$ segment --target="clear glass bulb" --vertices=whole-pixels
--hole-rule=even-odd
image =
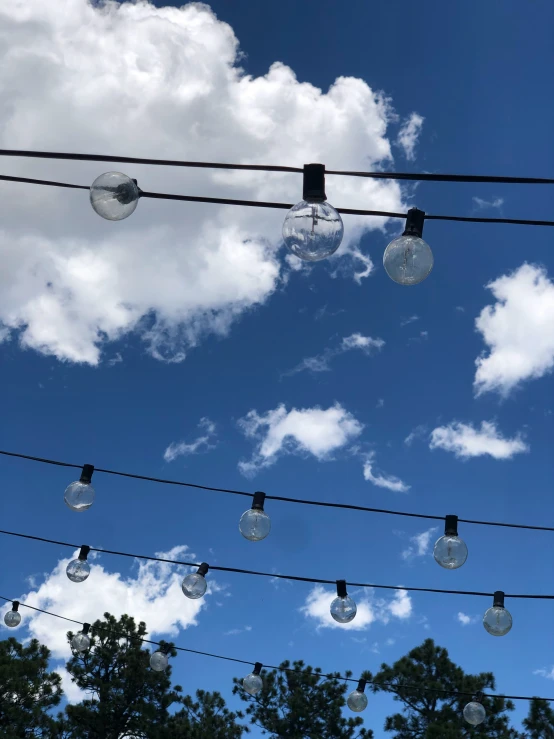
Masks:
[[[89,649],[90,645],[90,638],[86,634],[82,633],[78,633],[72,638],[71,642],[71,646],[75,652],[83,652]]]
[[[349,695],[347,701],[347,705],[352,711],[359,712],[364,711],[368,704],[368,699],[365,693],[357,690],[353,690]]]
[[[136,183],[126,175],[119,172],[106,172],[95,179],[90,189],[90,202],[96,213],[107,220],[116,221],[121,220],[131,215],[137,207],[139,196],[139,189]]]
[[[251,673],[243,679],[243,686],[246,691],[247,692],[252,695],[256,695],[263,687],[263,682],[261,676],[253,673]]]
[[[482,704],[476,701],[472,701],[465,706],[463,712],[464,719],[473,726],[476,726],[482,723],[486,717],[486,712]]]
[[[191,573],[185,577],[182,583],[182,590],[185,596],[191,599],[197,599],[202,597],[205,593],[207,589],[207,582],[203,575],[196,573]]]
[[[483,624],[487,632],[494,636],[502,636],[506,634],[511,630],[513,622],[512,617],[508,610],[506,608],[499,606],[493,606],[487,610],[483,618]]]
[[[161,672],[167,669],[169,662],[168,655],[160,651],[156,651],[151,655],[150,660],[150,667],[155,671]]]
[[[4,621],[5,625],[11,628],[16,627],[21,623],[21,617],[20,613],[16,611],[10,610],[5,614]]]
[[[383,264],[388,276],[397,283],[403,285],[414,285],[420,283],[428,276],[432,269],[434,260],[432,252],[428,244],[421,238],[411,235],[405,235],[393,240],[387,247],[384,253]]]
[[[249,509],[243,513],[239,522],[239,530],[244,537],[250,541],[261,541],[270,533],[271,523],[269,516],[262,510],[258,509]]]
[[[342,597],[337,596],[331,603],[330,610],[331,615],[335,621],[342,624],[351,622],[357,614],[357,607],[355,601],[348,596]]]
[[[80,559],[75,559],[69,563],[66,569],[67,576],[70,581],[78,583],[85,581],[89,577],[90,571],[90,566],[88,562]]]
[[[338,212],[327,202],[303,201],[297,204],[288,212],[283,225],[282,233],[285,244],[300,259],[308,261],[319,261],[333,254],[340,246],[344,232],[343,222]]]
[[[456,569],[460,567],[466,562],[468,555],[468,550],[464,541],[456,535],[444,535],[436,541],[433,554],[436,561],[439,565],[447,569]]]
[[[95,491],[92,485],[93,484],[77,481],[70,484],[66,489],[64,495],[65,502],[71,510],[79,512],[87,510],[90,508],[94,501],[95,495]]]

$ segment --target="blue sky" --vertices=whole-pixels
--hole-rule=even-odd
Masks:
[[[431,276],[419,286],[404,289],[387,279],[381,253],[399,228],[398,222],[367,224],[346,217],[343,255],[305,270],[287,259],[278,237],[282,215],[161,202],[141,202],[134,216],[120,223],[102,222],[82,195],[7,183],[0,188],[6,208],[0,247],[5,267],[0,302],[2,412],[0,448],[102,467],[273,494],[443,515],[549,525],[552,513],[554,259],[549,228],[428,222],[423,233],[436,258]],[[10,112],[0,136],[3,147],[301,165],[316,158],[332,167],[552,177],[554,108],[545,96],[544,72],[551,67],[553,9],[547,1],[532,4],[427,3],[415,13],[408,2],[351,3],[348,14],[329,1],[269,4],[219,0],[207,8],[127,7],[106,14],[73,0],[64,14],[54,0],[30,0],[26,13],[2,4],[0,18],[15,31],[0,42],[19,53],[16,81],[6,92]],[[318,614],[323,599],[308,586],[239,575],[209,575],[216,586],[200,610],[179,594],[171,568],[156,570],[104,554],[83,586],[69,584],[58,563],[72,553],[59,547],[0,537],[4,568],[1,592],[86,621],[125,608],[180,645],[274,665],[287,658],[356,674],[396,660],[430,635],[468,672],[494,671],[500,693],[552,695],[552,602],[507,600],[515,626],[502,640],[487,635],[480,622],[487,598],[412,593],[395,611],[391,594],[354,594],[365,606],[365,629],[328,628]],[[148,554],[173,551],[208,563],[326,578],[399,585],[522,593],[551,593],[554,546],[551,534],[460,525],[470,556],[462,570],[443,572],[423,549],[439,535],[430,522],[268,502],[272,534],[258,545],[243,540],[237,526],[245,499],[95,474],[96,502],[87,514],[75,515],[63,504],[63,490],[74,478],[72,471],[4,458],[0,463],[2,528],[101,547]],[[376,187],[327,177],[327,195],[335,206],[377,208],[416,205],[429,213],[552,219],[552,187],[439,184]],[[299,201],[301,179],[159,171],[121,167],[147,190]],[[231,678],[242,671],[226,662],[181,655],[173,663],[173,677],[186,691],[219,689],[233,707]],[[13,160],[2,161],[2,172],[88,183],[110,165]],[[394,704],[387,696],[372,696],[364,717],[378,739]],[[63,662],[63,629],[42,617],[30,625]],[[410,151],[397,140],[414,112],[425,119]],[[166,448],[208,436],[207,442],[166,462]],[[329,360],[324,371],[291,371],[313,356]],[[353,334],[385,343],[343,350]],[[95,66],[86,48],[100,38],[106,45]],[[526,716],[527,703],[517,703],[514,722]],[[235,59],[245,76],[229,74]],[[243,54],[237,61],[232,31]],[[274,62],[285,64],[265,78]],[[41,41],[34,48],[34,21]]]

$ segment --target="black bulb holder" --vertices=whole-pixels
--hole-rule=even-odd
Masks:
[[[347,596],[346,580],[337,580],[336,582],[337,592],[337,596],[340,598],[346,598]]]
[[[12,611],[14,612],[18,612],[20,604],[20,602],[18,601],[13,601],[12,604]]]
[[[496,591],[494,592],[493,601],[493,607],[500,607],[504,608],[505,606],[505,593],[502,591]]]
[[[84,484],[91,484],[91,481],[94,470],[94,466],[89,464],[85,464],[82,469],[81,475],[79,481]]]
[[[165,655],[169,655],[169,654],[171,650],[171,645],[165,644],[163,645],[159,645],[159,652]]]
[[[265,492],[258,491],[253,494],[252,510],[264,510],[264,504],[266,496]]]
[[[445,535],[450,536],[458,536],[458,517],[455,515],[445,515]]]
[[[198,568],[197,570],[197,574],[202,576],[206,575],[209,569],[209,565],[207,563],[203,562]]]
[[[310,164],[305,164],[303,170],[303,200],[310,202],[322,202],[326,201],[325,184],[325,165],[321,164],[314,163]]]
[[[425,217],[425,212],[414,207],[408,210],[406,221],[405,229],[402,235],[405,236],[414,236],[420,238],[422,238],[423,229]]]
[[[366,688],[367,680],[366,680],[362,678],[362,679],[359,680],[357,688],[357,692],[364,693]]]
[[[82,561],[86,561],[89,553],[90,551],[90,546],[86,545],[82,545],[79,552],[78,559]]]
[[[475,694],[473,699],[475,702],[482,703],[484,696],[482,691],[477,691]]]
[[[90,624],[88,623],[84,623],[83,626],[82,632],[85,636],[86,635],[89,633],[90,628]]]
[[[252,673],[254,675],[260,675],[260,673],[263,667],[263,664],[259,662],[256,662]]]

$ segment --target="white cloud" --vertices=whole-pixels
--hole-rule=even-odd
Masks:
[[[457,619],[461,625],[465,626],[474,624],[478,622],[480,616],[474,616],[472,617],[462,612],[458,612]]]
[[[402,320],[400,324],[401,328],[412,323],[419,320],[419,316],[415,315],[414,315]]]
[[[59,674],[62,680],[62,687],[65,699],[70,703],[73,704],[79,703],[89,697],[86,691],[80,689],[73,681],[71,676],[67,670],[64,663],[54,667],[54,671]]]
[[[357,333],[354,333],[349,336],[343,337],[339,345],[327,349],[319,355],[305,358],[297,365],[283,374],[282,376],[291,376],[306,370],[316,373],[321,372],[330,371],[330,363],[333,358],[346,352],[353,350],[359,350],[366,354],[370,354],[381,350],[386,342],[380,338],[374,338]]]
[[[433,527],[410,538],[411,544],[404,550],[401,553],[401,557],[406,560],[411,560],[416,557],[428,554],[433,535],[438,531],[437,527]]]
[[[233,29],[199,2],[180,7],[157,7],[147,2],[103,3],[101,7],[86,0],[29,0],[23,3],[3,3],[0,12],[0,58],[0,107],[3,112],[0,143],[3,148],[66,150],[189,160],[300,165],[321,160],[330,168],[377,169],[392,162],[388,125],[396,119],[390,101],[358,78],[339,77],[326,92],[296,78],[294,70],[276,61],[262,77],[249,76],[240,68],[241,54]],[[141,338],[154,358],[177,363],[208,334],[225,335],[246,311],[267,301],[290,268],[280,256],[282,211],[143,199],[129,220],[108,223],[92,212],[86,192],[2,182],[2,228],[0,232],[0,340],[19,340],[21,345],[66,361],[98,365],[107,343],[132,333]],[[2,162],[6,174],[89,184],[103,171],[122,168],[143,190],[290,202],[300,199],[301,180],[298,175],[9,158]],[[406,209],[399,182],[332,177],[326,189],[333,204],[398,212]],[[372,271],[372,261],[358,244],[368,230],[383,229],[389,219],[345,216],[345,241],[331,264],[358,281]]]
[[[89,557],[91,572],[86,582],[77,584],[69,581],[65,571],[68,563],[77,553],[72,557],[60,560],[38,588],[19,597],[22,603],[80,621],[92,623],[107,611],[117,617],[126,613],[147,624],[149,635],[154,639],[162,635],[174,637],[183,629],[197,625],[201,610],[206,607],[210,594],[219,589],[212,575],[208,579],[208,593],[203,599],[191,600],[184,596],[181,589],[181,582],[188,569],[161,562],[137,561],[136,575],[124,576],[117,572],[108,572],[98,561],[99,557]],[[66,659],[72,654],[66,639],[67,630],[77,631],[79,627],[45,614],[34,612],[21,606],[22,622],[20,628],[27,627],[30,635],[49,647],[54,659]],[[167,559],[196,558],[185,546],[177,546],[166,552],[155,555]]]
[[[385,344],[384,340],[379,338],[375,339],[358,333],[355,333],[342,339],[341,346],[341,351],[348,351],[354,349],[359,349],[367,353],[373,350],[380,351]]]
[[[519,433],[514,438],[504,438],[493,422],[482,421],[480,429],[475,428],[472,424],[466,424],[458,421],[454,421],[447,425],[435,428],[430,435],[430,449],[441,449],[452,452],[459,458],[465,459],[479,456],[488,455],[496,459],[509,459],[519,453],[527,452],[529,448]]]
[[[408,592],[400,588],[396,590],[393,598],[389,600],[375,597],[373,589],[367,588],[357,592],[349,593],[356,603],[357,607],[357,614],[353,621],[346,624],[339,624],[330,615],[330,604],[336,596],[336,591],[326,589],[320,585],[315,585],[307,596],[305,603],[300,610],[306,617],[315,621],[318,630],[322,628],[330,628],[357,631],[364,630],[374,622],[388,623],[392,617],[402,620],[408,619],[412,614],[412,603]]]
[[[250,462],[240,461],[239,468],[243,474],[250,475],[262,468],[274,464],[280,455],[288,453],[299,454],[311,454],[321,461],[331,459],[333,452],[345,446],[362,432],[363,425],[351,414],[337,403],[325,410],[318,407],[303,409],[292,408],[289,412],[283,404],[263,415],[254,410],[238,421],[239,427],[247,437],[257,439],[256,449]]]
[[[197,426],[205,432],[199,436],[192,442],[172,442],[166,449],[164,453],[164,461],[171,462],[180,456],[186,456],[208,451],[215,448],[216,426],[210,419],[203,417]]]
[[[398,477],[374,470],[374,453],[371,453],[364,458],[363,471],[364,479],[379,487],[385,488],[395,492],[407,492],[410,488],[410,486],[401,481]]]
[[[402,148],[407,159],[410,160],[415,160],[415,149],[425,118],[414,112],[403,124],[400,129],[397,138],[397,144]]]
[[[533,671],[533,674],[541,676],[551,680],[554,680],[554,666],[550,669],[538,669]]]
[[[494,199],[490,201],[485,200],[474,196],[472,199],[476,210],[493,209],[500,210],[504,203],[504,199],[500,197]]]
[[[384,407],[385,402],[383,398],[379,398],[377,401],[376,408],[380,408]]]
[[[404,442],[407,446],[411,446],[414,440],[418,439],[422,439],[427,433],[427,427],[424,425],[418,425],[411,431],[409,435],[405,438]]]
[[[224,632],[224,636],[231,636],[238,635],[242,633],[251,632],[253,627],[249,626],[245,626],[242,628],[235,628],[231,629],[228,631]]]
[[[485,353],[476,360],[477,369],[473,386],[477,395],[495,390],[505,397],[525,380],[538,378],[552,371],[554,364],[554,285],[544,268],[526,263],[512,273],[503,275],[487,285],[497,302],[485,307],[476,320],[476,327],[488,348],[488,354]]]

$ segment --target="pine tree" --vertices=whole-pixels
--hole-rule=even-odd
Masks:
[[[235,723],[237,718],[243,718],[243,714],[239,712],[234,713],[227,709],[224,700],[218,692],[211,693],[199,689],[196,693],[196,701],[189,696],[184,696],[181,701],[184,707],[179,711],[169,718],[165,730],[159,739],[213,739],[241,739],[244,732],[249,732],[249,727]]]
[[[523,720],[523,724],[528,733],[528,739],[554,739],[554,711],[551,707],[548,701],[537,698],[533,698],[531,702],[527,718]]]

